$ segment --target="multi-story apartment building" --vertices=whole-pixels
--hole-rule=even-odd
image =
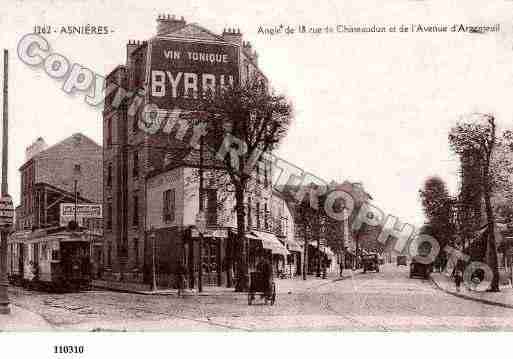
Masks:
[[[304,250],[303,245],[297,241],[295,223],[293,213],[287,200],[287,196],[276,189],[273,190],[271,211],[274,225],[274,232],[280,241],[283,242],[289,252],[283,263],[280,262],[281,258],[276,256],[273,264],[274,264],[277,270],[282,270],[290,276],[301,275],[302,273],[302,263]]]
[[[160,285],[172,285],[172,276],[179,262],[186,264],[191,285],[197,275],[199,263],[198,232],[192,229],[199,206],[197,172],[199,164],[198,150],[191,147],[186,141],[191,131],[184,122],[174,121],[185,111],[195,111],[198,107],[198,94],[220,85],[245,81],[254,76],[268,82],[257,66],[257,55],[249,43],[244,42],[240,31],[228,30],[218,35],[196,24],[187,24],[185,20],[163,15],[157,19],[157,34],[146,41],[128,41],[126,64],[117,67],[106,77],[106,85],[124,89],[112,92],[106,97],[104,109],[104,161],[103,166],[104,188],[104,246],[105,272],[112,280],[147,284],[152,281],[154,261]],[[205,171],[205,194],[208,231],[201,261],[210,282],[220,284],[230,280],[230,254],[233,250],[230,239],[235,223],[233,200],[225,189],[218,186],[211,171]],[[251,190],[247,199],[248,229],[255,228],[271,235],[271,229],[266,219],[270,217],[271,180],[270,168],[268,164],[263,166],[255,181],[259,189]],[[141,109],[150,104],[158,107],[158,116],[167,119],[165,123],[149,123],[143,117]],[[128,92],[137,93],[138,89],[143,89],[139,103],[124,95]],[[205,153],[205,165],[216,168],[216,163]],[[171,127],[152,129],[155,124]],[[275,251],[279,244],[276,240]]]

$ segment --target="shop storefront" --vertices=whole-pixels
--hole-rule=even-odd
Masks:
[[[274,273],[278,276],[282,276],[286,271],[287,258],[290,253],[287,249],[278,239],[275,235],[271,233],[253,230],[247,234],[247,237],[251,238],[255,247],[249,247],[255,249],[250,253],[250,270],[255,268],[261,258],[262,254],[268,257],[272,262]]]
[[[291,278],[295,276],[300,276],[302,273],[302,259],[304,250],[300,244],[296,240],[283,238],[282,237],[283,243],[289,252],[286,263],[285,272],[287,277]]]

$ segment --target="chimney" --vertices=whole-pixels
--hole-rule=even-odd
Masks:
[[[242,46],[242,34],[239,29],[235,30],[237,29],[227,28],[229,29],[224,29],[222,36],[225,41],[241,46]]]
[[[243,42],[243,48],[244,52],[248,58],[250,58],[258,67],[258,55],[255,49],[254,51],[251,44],[248,40],[247,42]]]
[[[134,51],[140,46],[140,42],[135,40],[129,40],[127,45],[126,46],[126,65],[129,66],[130,64],[130,58]]]
[[[258,54],[256,50],[254,50],[253,53],[253,62],[256,63],[254,64],[258,66]]]
[[[48,147],[46,143],[42,137],[38,137],[36,141],[33,142],[30,146],[26,147],[25,154],[25,162],[29,160],[36,155],[41,152],[47,149]]]
[[[160,14],[157,19],[157,35],[163,35],[168,34],[177,30],[185,26],[186,22],[183,16],[179,19],[175,17],[175,15],[170,16],[169,14]]]

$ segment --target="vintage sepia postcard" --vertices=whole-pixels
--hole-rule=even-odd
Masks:
[[[184,332],[425,332],[512,331],[513,321],[513,1],[480,2],[460,1],[441,2],[396,0],[384,3],[341,1],[110,1],[18,0],[3,4],[0,19],[2,108],[0,226],[0,334],[23,332],[168,332],[171,338]],[[84,345],[49,341],[53,358],[82,357]]]

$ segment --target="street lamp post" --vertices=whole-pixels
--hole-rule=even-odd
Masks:
[[[78,186],[78,182],[79,178],[81,175],[80,165],[75,163],[73,171],[74,189],[74,222],[78,225],[77,219],[77,215],[78,195],[78,190],[77,192]]]
[[[8,295],[7,264],[7,245],[8,236],[12,223],[13,211],[12,200],[8,194],[7,172],[8,166],[8,50],[4,49],[4,77],[3,100],[3,126],[2,149],[2,181],[1,186],[2,204],[2,225],[0,236],[0,314],[10,314],[9,300]]]
[[[203,285],[202,281],[203,273],[203,241],[204,233],[206,229],[206,221],[204,212],[200,210],[197,215],[196,220],[196,228],[198,232],[199,238],[199,250],[200,254],[199,257],[198,280],[198,292],[203,292]]]
[[[77,218],[77,204],[78,200],[77,195],[77,184],[78,180],[76,178],[74,181],[74,220],[78,225]]]
[[[152,291],[153,291],[157,290],[156,269],[156,236],[153,226],[150,230],[149,239],[150,237],[152,248]]]
[[[202,135],[200,141],[199,168],[199,210],[198,215],[196,221],[196,226],[198,230],[199,234],[199,257],[198,280],[198,293],[203,291],[203,249],[204,243],[203,234],[206,227],[206,223],[204,209],[204,174],[203,176],[204,168],[203,154],[204,140]]]

